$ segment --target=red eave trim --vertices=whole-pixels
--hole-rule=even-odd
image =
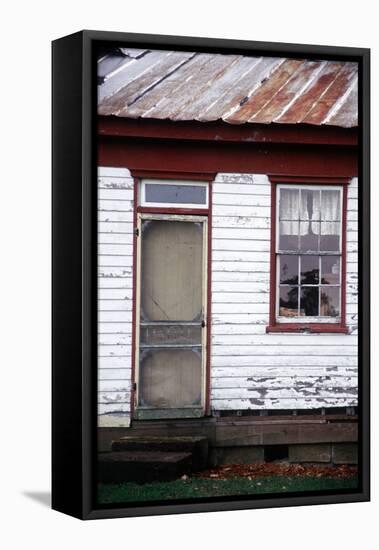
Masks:
[[[221,121],[206,122],[190,121],[179,121],[148,119],[132,119],[110,116],[98,116],[98,132],[99,136],[127,137],[210,141],[233,142],[267,143],[325,145],[358,146],[358,128],[344,128],[333,126],[320,126],[305,124],[254,124],[250,123],[242,124],[231,124]]]

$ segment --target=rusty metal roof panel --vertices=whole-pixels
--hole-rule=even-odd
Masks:
[[[220,120],[233,124],[259,123],[331,125],[345,127],[353,127],[358,125],[358,67],[356,63],[270,57],[260,57],[160,50],[145,50],[129,48],[120,48],[100,58],[98,62],[98,114],[130,118],[143,118],[177,120],[194,120],[204,122]]]

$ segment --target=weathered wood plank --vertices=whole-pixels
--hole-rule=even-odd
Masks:
[[[271,197],[271,188],[269,183],[267,180],[266,185],[254,185],[243,183],[237,183],[233,182],[225,183],[219,183],[215,180],[213,184],[213,196],[221,195],[236,196],[246,196],[250,197],[254,196],[261,197]]]
[[[122,368],[131,368],[131,357],[129,356],[127,357],[99,357],[98,360],[98,368],[100,369],[104,369],[111,368],[109,369]]]
[[[269,270],[269,260],[265,261],[250,262],[226,261],[216,261],[212,262],[214,272],[230,272],[234,273],[239,272],[244,273],[249,272],[264,273]],[[353,267],[350,269],[353,270]],[[353,264],[354,266],[357,264]]]
[[[98,300],[132,300],[132,288],[98,288]],[[118,279],[118,281],[122,281],[122,279]]]
[[[131,322],[130,324],[114,322],[112,323],[107,322],[109,323],[100,323],[98,324],[98,328],[99,338],[101,338],[101,335],[108,334],[131,334]]]
[[[259,350],[262,347],[281,349],[296,346],[301,350],[304,346],[312,350],[321,346],[321,354],[325,347],[339,349],[342,345],[349,348],[354,347],[351,351],[352,355],[357,349],[358,342],[356,336],[352,336],[337,334],[323,334],[287,333],[283,334],[275,333],[262,335],[250,335],[248,332],[248,325],[245,333],[234,334],[223,331],[220,325],[218,331],[214,331],[212,335],[212,344],[215,346],[239,346],[244,345],[257,346]],[[238,328],[243,328],[240,324]]]
[[[270,183],[267,175],[263,174],[239,173],[225,173],[219,172],[216,176],[214,182],[220,184],[224,183],[233,184],[258,185],[265,185],[270,187]]]
[[[247,240],[217,239],[213,239],[212,244],[212,250],[216,252],[223,251],[234,251],[259,252],[270,253],[270,241],[265,239],[266,240]]]
[[[252,230],[269,229],[270,227],[270,219],[267,217],[261,216],[263,217],[239,216],[227,216],[215,215],[212,220],[213,227],[218,228],[226,228],[230,230],[235,228],[248,229]],[[252,233],[250,230],[250,238],[254,238]]]
[[[100,368],[98,380],[129,380],[130,382],[131,374],[131,369],[125,368],[120,368],[118,369],[101,369]]]
[[[119,379],[117,380],[113,379],[109,379],[105,380],[101,378],[98,383],[98,389],[99,393],[104,392],[104,394],[110,392],[115,392],[119,393],[123,392],[127,392],[129,396],[131,389],[131,384],[130,380],[124,379]]]
[[[133,210],[133,206],[130,200],[111,200],[98,200],[97,208],[99,213],[102,212],[130,212]]]
[[[131,289],[133,282],[131,278],[121,277],[98,277],[98,289]]]
[[[263,271],[238,272],[212,271],[212,285],[218,282],[238,284],[239,283],[246,283],[250,284],[254,282],[258,284],[269,284],[270,281],[269,270]]]
[[[242,340],[240,345],[215,344],[213,339],[212,353],[214,357],[219,356],[227,356],[231,357],[240,355],[265,357],[274,356],[278,356],[282,357],[295,355],[303,357],[313,356],[317,354],[319,357],[326,356],[332,356],[339,357],[356,355],[357,351],[357,347],[347,346],[340,346],[343,341],[341,338],[340,345],[324,345],[319,348],[317,342],[312,345],[298,345],[297,340],[292,340],[292,346],[291,342],[285,345],[275,345],[267,343],[260,345],[243,345]]]
[[[98,200],[101,201],[127,201],[132,203],[133,199],[133,189],[129,188],[116,188],[104,187],[98,189]]]
[[[128,233],[100,233],[99,231],[98,238],[98,244],[118,244],[133,245],[134,236],[132,232]]]
[[[131,355],[131,346],[128,344],[101,345],[99,342],[98,349],[98,357],[122,357]]]
[[[280,399],[274,398],[230,399],[211,399],[211,407],[215,410],[236,410],[253,409],[257,410],[266,409],[315,409],[331,407],[342,407],[357,406],[357,399],[354,397],[329,398],[307,397],[302,398],[300,403],[298,398],[284,398]]]
[[[113,233],[124,234],[128,234],[133,235],[133,224],[131,220],[124,222],[98,222],[98,233],[100,234],[104,233],[109,234]]]
[[[222,388],[212,388],[212,400],[225,399],[262,399],[274,399],[283,400],[291,398],[299,400],[298,408],[302,408],[300,404],[302,399],[306,397],[323,398],[357,398],[357,386],[352,387],[338,386],[314,386],[310,384],[302,384],[295,381],[293,387],[256,387]]]
[[[108,323],[106,322],[112,323],[116,322],[131,323],[132,321],[132,312],[130,307],[130,311],[98,311],[98,322],[101,323]]]
[[[98,266],[101,267],[111,267],[115,266],[124,267],[128,267],[132,266],[132,257],[130,256],[121,256],[103,255],[99,255],[98,258]]]
[[[230,186],[229,193],[214,192],[212,196],[213,198],[212,203],[215,211],[221,206],[227,206],[235,210],[235,206],[240,206],[242,213],[248,208],[252,209],[258,208],[269,209],[271,204],[271,199],[270,195],[238,194],[234,194],[233,186]]]
[[[99,334],[98,338],[98,342],[99,348],[105,347],[109,345],[112,346],[121,345],[119,346],[127,345],[131,345],[131,333],[127,334],[122,333],[118,334],[110,333],[112,334]]]
[[[130,391],[98,391],[98,404],[113,404],[126,403],[130,403]]]
[[[131,174],[128,168],[111,167],[107,166],[98,166],[97,170],[98,176],[98,177],[102,178],[111,177],[122,177],[124,178],[131,177]]]
[[[133,251],[133,246],[130,244],[113,244],[108,243],[104,244],[98,244],[98,254],[103,255],[112,255],[127,256],[132,257]]]
[[[219,315],[224,314],[229,315],[250,314],[257,315],[261,314],[267,316],[269,312],[269,296],[269,294],[262,295],[266,299],[260,303],[251,303],[244,301],[232,303],[220,303],[216,301],[213,302],[212,310],[214,315]],[[239,313],[235,313],[237,309]]]
[[[132,266],[124,267],[114,266],[110,266],[106,267],[98,266],[98,277],[108,279],[119,278],[123,279],[126,278],[130,278],[132,274]]]
[[[252,233],[251,229],[242,228],[239,226],[234,227],[232,231],[230,227],[216,227],[213,223],[212,235],[214,243],[219,239],[225,239],[233,241],[243,242],[264,240],[265,241],[270,241],[270,229],[268,226],[264,228],[258,229],[256,227]]]
[[[291,356],[278,354],[271,356],[234,355],[228,356],[212,356],[212,368],[221,367],[265,366],[282,366],[284,369],[290,366],[295,367],[322,366],[339,367],[343,366],[348,367],[353,367],[357,365],[357,357],[351,356],[342,356],[338,357],[332,356],[319,356],[316,348],[313,355],[300,355],[299,353],[295,356]]]
[[[256,389],[307,388],[350,388],[357,389],[358,381],[357,376],[351,376],[347,377],[342,375],[328,376],[303,376],[296,374],[292,376],[281,376],[277,374],[273,374],[268,377],[259,376],[253,377],[226,377],[222,378],[212,377],[211,382],[213,396],[218,397],[214,390],[219,389],[227,390],[228,389],[235,389],[239,390],[244,388],[251,389]],[[241,393],[240,398],[244,395]],[[249,395],[244,396],[249,398]]]
[[[283,368],[281,365],[273,366],[258,366],[254,364],[252,366],[212,367],[212,380],[237,377],[238,378],[253,378],[257,377],[262,378],[283,376]],[[314,377],[339,376],[352,377],[357,376],[358,372],[357,366],[353,367],[339,366],[300,366],[289,365],[284,372],[290,376],[310,376]]]
[[[266,293],[270,291],[269,282],[243,281],[239,281],[235,282],[231,281],[226,282],[220,281],[212,281],[212,292],[216,301],[217,301],[219,297],[230,293],[230,299],[234,299],[238,298],[238,292],[239,295],[247,293],[251,295],[253,293]],[[247,298],[245,295],[245,300]]]
[[[106,223],[115,223],[119,224],[121,223],[132,224],[133,220],[133,213],[131,207],[129,211],[121,212],[115,211],[104,212],[98,211],[98,221]]]

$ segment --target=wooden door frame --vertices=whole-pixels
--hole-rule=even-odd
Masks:
[[[208,186],[208,207],[192,209],[174,207],[170,208],[143,207],[138,205],[139,189],[142,177],[152,177],[151,173],[138,172],[138,175],[134,174],[134,227],[133,252],[133,299],[132,332],[132,364],[131,387],[131,419],[136,420],[140,419],[145,415],[137,414],[139,365],[139,326],[140,296],[139,287],[140,283],[141,231],[141,219],[159,215],[159,219],[181,219],[185,221],[195,221],[199,219],[204,223],[203,254],[204,261],[203,274],[203,296],[205,311],[205,318],[206,326],[203,332],[202,359],[202,402],[200,408],[176,409],[168,410],[167,416],[159,413],[155,416],[151,413],[144,418],[189,418],[209,416],[210,412],[210,364],[211,342],[211,271],[212,217],[211,213],[212,207],[212,182],[215,174],[204,174],[201,178]],[[166,173],[153,174],[160,179],[191,179],[192,174]]]

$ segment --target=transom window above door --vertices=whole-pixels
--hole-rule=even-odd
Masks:
[[[170,180],[148,179],[144,179],[141,181],[139,201],[140,206],[187,208],[208,208],[208,182],[184,180]]]

